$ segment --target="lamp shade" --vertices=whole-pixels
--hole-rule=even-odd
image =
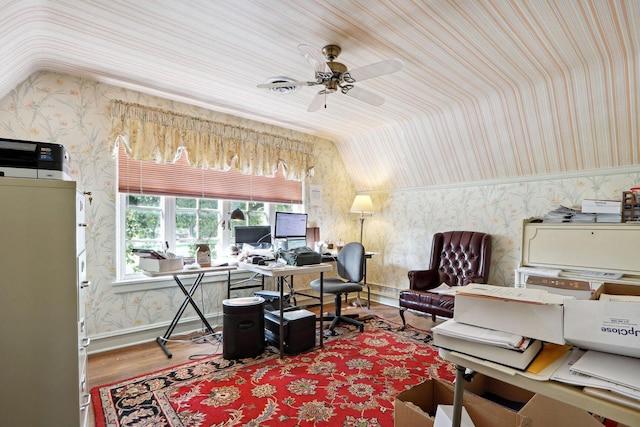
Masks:
[[[231,212],[230,220],[238,220],[243,221],[245,220],[245,216],[243,212],[238,208]]]
[[[369,195],[356,195],[350,210],[351,213],[357,213],[361,214],[366,213],[372,213],[374,210],[372,200]]]

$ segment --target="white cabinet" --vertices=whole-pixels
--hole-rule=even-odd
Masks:
[[[522,265],[581,270],[601,270],[633,275],[638,274],[638,253],[640,253],[640,223],[570,223],[562,224],[525,222],[523,226]]]
[[[546,286],[579,288],[583,284],[587,284],[587,289],[596,289],[604,282],[640,285],[640,265],[637,260],[640,249],[640,223],[568,223],[562,224],[533,222],[526,220],[523,225],[521,267],[532,267],[556,269],[562,270],[561,278],[548,282]],[[622,275],[619,279],[606,278],[583,274],[587,271],[604,272]],[[527,283],[525,277],[536,272],[520,273],[516,270],[516,283]]]
[[[0,177],[0,335],[2,342],[0,357],[0,424],[10,426],[85,426],[89,402],[89,393],[86,377],[86,322],[84,318],[84,297],[87,281],[84,232],[78,233],[78,229],[83,221],[84,197],[76,191],[76,182]]]

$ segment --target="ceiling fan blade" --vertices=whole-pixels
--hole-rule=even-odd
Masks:
[[[309,112],[313,112],[317,111],[327,104],[325,104],[327,94],[325,90],[320,90],[313,99],[307,110]]]
[[[375,93],[357,86],[354,86],[345,93],[350,96],[364,102],[374,106],[380,106],[385,103],[385,99]]]
[[[296,81],[292,82],[288,81],[279,82],[260,84],[256,86],[259,88],[283,88],[297,86],[310,86],[317,85],[317,82],[303,81]]]
[[[356,81],[360,81],[399,71],[403,68],[403,62],[399,60],[396,59],[392,60],[387,60],[351,70],[345,73],[345,81],[352,83]],[[350,75],[352,81],[347,80]]]
[[[312,46],[305,44],[298,45],[298,50],[307,61],[311,65],[315,72],[325,72],[330,71],[326,63],[326,59],[324,57],[321,53],[320,50]]]

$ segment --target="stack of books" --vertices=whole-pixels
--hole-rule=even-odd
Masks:
[[[434,345],[449,350],[454,351],[521,370],[525,370],[542,349],[541,341],[513,334],[460,323],[453,320],[448,320],[432,329]]]

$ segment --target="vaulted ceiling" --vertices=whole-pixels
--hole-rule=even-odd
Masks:
[[[164,0],[158,1],[0,0],[0,98],[6,95],[35,70],[55,70],[81,76],[334,140],[358,190],[369,191],[424,187],[634,165],[640,164],[640,0],[252,0]],[[255,87],[278,75],[306,81],[315,79],[313,69],[297,49],[299,43],[318,47],[336,43],[343,49],[338,61],[353,69],[387,59],[400,59],[404,64],[402,71],[354,83],[387,99],[383,106],[373,106],[338,92],[326,97],[326,107],[312,113],[306,110],[319,89],[317,85],[286,94]]]

